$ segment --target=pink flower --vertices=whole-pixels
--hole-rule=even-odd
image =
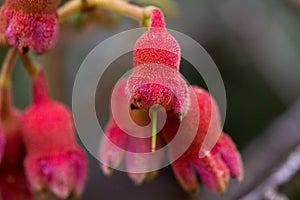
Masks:
[[[137,171],[141,171],[138,169],[150,169],[153,167],[158,167],[163,155],[159,155],[155,158],[156,162],[152,162],[146,159],[144,159],[143,154],[137,154],[133,155],[124,152],[127,151],[137,153],[146,153],[150,151],[151,143],[151,138],[140,138],[129,135],[121,130],[112,116],[105,130],[106,136],[110,141],[103,139],[101,144],[100,155],[104,162],[101,166],[103,171],[106,175],[110,175],[112,172],[112,167],[118,167],[122,160],[125,155],[126,157],[126,164],[127,170],[132,172]],[[115,87],[115,92],[111,98],[119,98],[115,105],[115,109],[120,113],[125,112],[126,108],[128,104],[127,96],[125,95],[126,79],[117,84]],[[152,172],[147,173],[129,173],[129,177],[137,184],[141,184],[145,179],[152,178],[156,174]],[[128,118],[120,119],[125,126],[130,123]],[[158,148],[162,146],[162,140],[158,136],[157,143]],[[113,146],[115,145],[120,148],[126,150],[123,151]],[[125,115],[122,115],[118,117],[121,117]],[[126,127],[129,129],[132,127]]]
[[[199,157],[200,148],[208,131],[209,126],[211,123],[213,127],[212,131],[216,133],[220,132],[220,119],[218,109],[216,104],[210,95],[204,90],[196,86],[192,86],[190,90],[195,93],[197,99],[191,97],[191,105],[187,115],[182,122],[184,125],[182,132],[186,133],[186,137],[191,137],[189,129],[193,126],[198,126],[197,134],[193,142],[181,157],[175,161],[172,165],[173,170],[182,187],[187,191],[191,193],[196,193],[199,187],[196,175],[198,173],[202,181],[207,187],[216,192],[223,193],[226,189],[230,174],[234,177],[241,181],[243,177],[243,171],[242,162],[239,154],[233,143],[228,135],[222,134],[219,138],[217,143],[211,151],[206,153],[204,157]],[[170,119],[170,123],[167,122],[166,126],[162,131],[162,135],[165,136],[166,141],[171,141],[176,133],[176,128],[174,131],[174,122],[176,119]],[[192,109],[192,105],[198,105],[199,106],[200,118],[198,122],[197,119]],[[178,148],[170,149],[170,157],[171,157],[177,154]]]
[[[152,12],[150,30],[139,38],[134,49],[134,72],[130,77],[117,83],[112,94],[112,115],[105,131],[106,136],[102,141],[100,149],[100,155],[102,162],[102,169],[106,174],[110,174],[113,168],[117,167],[125,155],[128,171],[140,171],[135,169],[147,170],[160,165],[162,155],[151,161],[144,158],[142,154],[137,154],[133,157],[129,157],[131,151],[141,153],[152,151],[150,138],[145,138],[132,137],[133,133],[137,136],[146,134],[135,129],[131,120],[141,126],[145,126],[150,122],[149,113],[151,107],[158,104],[164,107],[167,112],[166,122],[162,129],[157,136],[157,150],[172,141],[180,127],[186,138],[193,138],[192,127],[198,127],[196,135],[188,149],[176,160],[175,159],[181,149],[181,144],[171,146],[169,150],[170,159],[175,160],[172,164],[173,171],[182,187],[189,193],[196,193],[199,189],[196,172],[208,188],[220,193],[225,192],[230,175],[241,181],[243,176],[243,168],[240,156],[229,136],[222,133],[218,108],[210,94],[197,86],[188,87],[179,74],[180,50],[177,41],[166,31],[163,16],[160,10],[156,9]],[[206,152],[202,158],[198,155],[202,151],[201,147],[209,130],[217,137],[221,134],[215,146],[210,152]],[[156,172],[134,174],[129,173],[130,178],[139,183],[143,182],[149,175]],[[201,117],[197,116],[196,104]],[[130,118],[126,113],[129,109]],[[208,129],[211,123],[212,128]]]
[[[21,200],[25,199],[30,200],[31,198],[31,193],[29,190],[23,167],[23,160],[25,155],[25,151],[21,137],[20,121],[22,116],[21,112],[12,105],[11,95],[10,92],[10,88],[3,86],[0,88],[2,101],[1,106],[1,121],[3,125],[3,131],[6,139],[5,143],[6,143],[4,151],[3,161],[0,167],[0,193],[1,199],[6,200]]]
[[[43,71],[41,71],[34,77],[33,84],[33,102],[24,112],[21,123],[23,138],[27,152],[24,165],[29,184],[34,192],[41,193],[47,188],[60,198],[66,198],[72,195],[81,195],[83,191],[84,186],[87,175],[87,162],[86,157],[83,151],[78,145],[76,141],[72,116],[68,108],[62,104],[52,100],[48,95],[46,83]]]
[[[1,116],[1,120],[3,125],[3,129],[5,137],[6,143],[4,152],[3,163],[1,164],[9,166],[16,165],[16,163],[20,163],[20,160],[22,160],[25,154],[25,151],[23,143],[21,137],[21,129],[20,125],[22,114],[19,110],[12,105],[11,100],[10,88],[4,87],[2,87],[1,90],[2,97]]]
[[[61,0],[50,0],[52,1],[38,0],[27,1],[23,0],[5,0],[0,11],[0,42],[7,42],[8,44],[13,46],[21,52],[25,53],[33,47],[37,54],[40,54],[44,52],[53,47],[56,42],[58,34],[58,17],[56,11],[56,9],[60,1]]]

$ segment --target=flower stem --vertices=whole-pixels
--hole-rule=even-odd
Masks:
[[[154,152],[155,152],[156,148],[156,139],[157,135],[156,137],[157,131],[157,112],[158,111],[154,110],[152,112],[152,138],[151,151]]]
[[[44,102],[49,100],[49,96],[47,84],[45,74],[40,65],[33,60],[28,54],[19,54],[21,55],[21,59],[23,63],[24,66],[28,72],[31,77],[33,84],[33,102],[38,103]]]
[[[150,23],[148,21],[150,18],[151,11],[156,8],[154,6],[140,7],[136,5],[134,5],[122,0],[84,0],[86,1],[80,0],[72,0],[70,1],[69,1],[63,5],[58,9],[59,21],[62,22],[67,19],[70,15],[81,10],[83,8],[87,6],[92,7],[100,7],[109,9],[130,17],[140,22],[144,25],[146,26]]]
[[[15,60],[17,55],[17,51],[13,48],[12,48],[10,49],[9,49],[5,59],[2,65],[2,67],[0,77],[0,83],[2,87],[8,87],[10,84],[10,77]]]
[[[30,54],[20,54],[20,56],[24,66],[28,72],[29,74],[32,78],[35,77],[35,76],[41,69],[40,65],[38,63],[34,62],[32,58],[28,55]]]

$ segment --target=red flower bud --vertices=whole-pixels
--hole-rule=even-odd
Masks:
[[[62,104],[54,101],[48,96],[44,74],[41,70],[33,79],[33,102],[24,112],[21,124],[23,137],[27,152],[27,155],[25,159],[25,169],[30,185],[35,192],[42,192],[46,189],[49,189],[60,198],[65,198],[75,193],[75,195],[79,195],[82,193],[87,173],[87,161],[84,153],[77,144],[75,139],[73,119],[69,109]]]
[[[21,52],[26,52],[33,47],[35,51],[38,54],[42,53],[53,47],[56,42],[58,33],[58,17],[56,11],[56,9],[60,1],[61,0],[44,1],[46,0],[34,0],[30,1],[20,0],[5,0],[0,11],[0,42],[6,42],[13,46]]]

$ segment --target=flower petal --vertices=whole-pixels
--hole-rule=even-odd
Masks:
[[[232,176],[236,178],[240,183],[243,179],[243,167],[241,157],[233,142],[230,137],[226,134],[223,133],[219,139],[215,147],[214,146],[214,151],[216,151],[221,154],[221,156],[224,161],[229,169]]]
[[[200,176],[202,181],[208,188],[212,190],[220,193],[224,193],[226,190],[228,184],[229,178],[229,171],[227,167],[221,158],[220,155],[211,153],[210,151],[205,157],[201,158],[194,157],[192,162],[193,162],[195,168],[198,172]]]
[[[73,192],[79,195],[82,193],[87,171],[86,160],[85,156],[81,149],[78,148],[70,151],[52,155],[48,155],[43,157],[28,156],[25,160],[25,168],[28,179],[30,184],[35,192],[42,193],[45,189],[49,188],[54,194],[61,198],[65,198],[69,196]]]
[[[174,172],[176,177],[183,188],[188,192],[192,194],[196,194],[199,190],[199,185],[193,168],[192,164],[187,156],[183,156],[181,157],[172,163],[172,168]]]
[[[114,120],[114,119],[111,118],[105,130],[106,135],[107,136],[102,138],[100,146],[99,154],[101,162],[101,167],[104,174],[109,175],[112,173],[112,169],[118,166],[121,162],[123,158],[124,154],[124,148],[125,150],[127,144],[128,138],[127,134],[122,131],[117,125]]]
[[[140,184],[144,182],[144,180],[152,177],[156,174],[151,173],[154,171],[151,169],[158,169],[160,165],[161,161],[163,157],[163,151],[158,151],[150,157],[145,155],[144,153],[149,153],[151,150],[151,139],[149,138],[143,138],[129,137],[127,149],[128,151],[126,157],[126,166],[128,171],[129,176],[136,184]],[[157,136],[157,148],[160,148],[162,143],[160,138],[161,137]],[[139,172],[141,171],[145,173],[136,173],[134,172]]]

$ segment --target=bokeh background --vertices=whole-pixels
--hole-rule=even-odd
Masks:
[[[170,199],[174,200],[191,199],[270,199],[270,195],[276,199],[283,195],[289,199],[300,199],[300,181],[299,164],[292,158],[294,168],[290,168],[287,162],[291,154],[300,143],[300,11],[300,1],[294,0],[246,0],[242,1],[234,0],[219,1],[215,0],[206,1],[202,0],[177,1],[163,0],[137,0],[131,2],[144,5],[149,4],[155,4],[162,7],[166,13],[167,27],[183,33],[198,41],[209,53],[218,67],[224,81],[227,94],[227,114],[224,128],[232,137],[242,154],[245,165],[246,173],[244,183],[240,185],[231,180],[227,194],[219,195],[209,191],[203,186],[199,195],[195,197],[190,197],[181,189],[169,167],[162,169],[154,181],[137,186],[132,183],[125,173],[115,171],[111,177],[104,176],[101,171],[97,160],[89,155],[89,176],[83,200],[100,199],[120,200],[118,199],[145,200],[152,199],[161,200]],[[57,46],[45,55],[37,58],[45,67],[47,74],[52,96],[70,106],[72,99],[72,89],[75,77],[81,63],[88,54],[98,43],[119,32],[140,26],[136,21],[109,11],[100,9],[90,14],[81,14],[75,15],[66,23],[61,26],[61,33]],[[109,107],[110,85],[116,82],[123,70],[132,68],[131,53],[115,61],[108,72],[104,81],[108,86],[97,92],[96,104],[100,124],[104,127],[108,119]],[[31,101],[31,84],[28,76],[19,61],[13,76],[14,98],[16,105],[21,108],[25,108]],[[184,59],[181,64],[181,73],[193,84],[205,86],[199,74],[192,73],[193,69]],[[4,57],[6,48],[0,46],[0,62]],[[280,173],[280,169],[287,166],[287,172],[292,172],[289,177],[286,173]],[[274,194],[268,194],[269,188],[275,189]],[[278,174],[277,179],[273,177]]]

